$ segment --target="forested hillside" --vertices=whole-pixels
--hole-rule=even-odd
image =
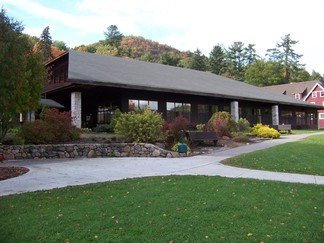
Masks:
[[[114,24],[107,28],[104,39],[92,44],[79,46],[72,48],[75,50],[100,54],[107,55],[117,56],[125,58],[131,58],[146,61],[210,72],[244,82],[257,86],[265,86],[312,80],[319,80],[324,81],[323,75],[315,71],[309,73],[302,62],[302,54],[296,53],[294,49],[298,41],[292,39],[289,33],[272,47],[269,48],[263,57],[257,53],[254,44],[246,44],[242,42],[236,42],[226,47],[221,44],[217,44],[213,47],[208,56],[204,56],[198,48],[195,52],[189,51],[180,51],[173,47],[137,36],[124,36]],[[64,51],[68,49],[63,41],[50,41],[52,48]],[[46,37],[51,40],[47,27],[43,31],[40,39]],[[29,38],[36,43],[35,37]],[[45,51],[46,59],[49,58]],[[46,39],[41,42],[45,43]]]

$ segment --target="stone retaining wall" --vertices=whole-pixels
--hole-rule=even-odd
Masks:
[[[0,145],[0,154],[3,154],[5,160],[37,159],[45,159],[68,158],[84,158],[107,157],[168,157],[166,158],[178,157],[178,153],[168,151],[151,144],[140,143],[136,144],[128,143],[112,143],[110,144],[70,144],[48,145]]]

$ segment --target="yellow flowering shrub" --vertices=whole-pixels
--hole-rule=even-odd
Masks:
[[[268,138],[274,138],[272,139],[278,138],[280,137],[280,133],[275,129],[271,128],[267,125],[263,125],[259,123],[258,124],[251,128],[251,133],[252,135],[256,135],[257,137]]]

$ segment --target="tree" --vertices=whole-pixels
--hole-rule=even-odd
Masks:
[[[53,56],[51,50],[52,43],[52,39],[50,35],[49,28],[49,26],[46,26],[43,31],[37,44],[36,43],[36,48],[37,52],[41,53],[42,56],[44,61],[45,62],[49,60],[54,57]]]
[[[58,50],[66,51],[70,48],[67,47],[65,42],[64,41],[60,41],[56,40],[54,42],[53,40],[52,46],[56,47]]]
[[[198,48],[193,54],[189,62],[189,64],[188,68],[196,70],[205,71],[207,70],[207,60],[206,56],[202,55],[201,51]]]
[[[294,52],[293,46],[297,44],[299,42],[294,40],[290,39],[290,34],[288,34],[281,38],[282,42],[276,44],[276,48],[267,50],[267,55],[269,58],[269,60],[274,61],[280,63],[282,66],[284,72],[285,82],[286,83],[293,81],[294,75],[297,72],[305,65],[299,63],[300,60],[302,56]]]
[[[105,45],[102,45],[98,46],[95,53],[104,55],[115,56],[119,56],[119,53],[117,48],[112,46]]]
[[[107,32],[104,32],[106,38],[105,41],[106,45],[108,45],[117,48],[119,50],[122,38],[123,38],[123,34],[119,31],[117,26],[115,25],[109,25],[111,26],[107,27]]]
[[[256,57],[254,46],[250,44],[249,43],[248,48],[244,47],[244,43],[240,42],[234,42],[228,49],[226,52],[226,76],[234,78],[236,80],[240,81],[244,81],[244,78],[245,72],[248,66],[249,65],[255,61]]]
[[[317,80],[324,81],[324,75],[322,75],[314,70],[313,69],[310,79],[313,80]]]
[[[266,86],[275,85],[283,83],[283,78],[281,74],[281,67],[278,63],[271,61],[260,60],[256,60],[255,62],[248,67],[245,73],[245,82],[259,87]]]
[[[45,78],[45,68],[40,54],[33,52],[33,47],[27,37],[28,36],[22,34],[23,28],[22,24],[8,17],[5,10],[1,8],[0,17],[0,101],[0,130],[1,140],[4,138],[9,127],[17,114],[32,110],[38,107],[40,96],[42,91]]]
[[[299,71],[295,73],[294,78],[294,82],[300,82],[307,81],[311,80],[311,76],[308,71],[304,69],[299,69],[301,70],[297,70]]]
[[[246,64],[246,68],[247,68],[255,62],[259,57],[256,53],[255,46],[254,44],[248,44],[248,46],[244,49],[245,51]]]
[[[160,57],[160,59],[159,63],[172,66],[178,66],[180,59],[180,57],[179,56],[172,53],[168,53],[167,52],[163,53]]]
[[[217,44],[219,45],[214,46],[212,50],[209,55],[209,70],[213,73],[219,75],[221,75],[225,70],[225,53],[224,49],[221,45]]]

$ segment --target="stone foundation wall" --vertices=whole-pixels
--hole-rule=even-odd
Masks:
[[[37,159],[45,159],[68,158],[84,158],[107,157],[168,157],[166,158],[178,157],[178,153],[171,152],[160,148],[154,145],[142,143],[137,144],[127,143],[113,143],[109,144],[71,144],[49,145],[0,145],[0,154],[3,154],[5,160]]]

